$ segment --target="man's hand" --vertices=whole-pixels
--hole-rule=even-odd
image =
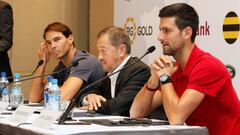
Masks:
[[[89,106],[87,105],[85,106],[80,107],[77,109],[84,110],[88,110],[89,108]]]
[[[88,110],[98,110],[99,107],[101,107],[101,102],[105,102],[106,100],[103,96],[94,94],[88,94],[86,98],[87,102],[88,100],[89,106]]]
[[[170,76],[176,72],[178,68],[175,63],[175,61],[171,60],[170,56],[164,55],[162,55],[162,56],[155,60],[153,64],[152,63],[151,67],[157,76],[158,78],[162,75],[164,74],[168,74]]]
[[[42,64],[46,65],[50,59],[51,53],[50,53],[46,43],[45,42],[41,42],[39,51],[38,52],[39,58],[43,60],[45,62]]]
[[[159,80],[157,75],[151,65],[151,75],[147,83],[147,87],[153,89],[155,89],[159,87],[159,85],[160,85],[158,80]]]

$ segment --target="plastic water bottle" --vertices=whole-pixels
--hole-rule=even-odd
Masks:
[[[20,77],[20,75],[21,74],[17,73],[15,74],[14,75],[14,82],[16,83],[13,83],[10,96],[10,104],[11,108],[15,109],[16,108],[20,105],[18,104],[22,104],[23,100],[22,102],[23,99],[22,98],[22,88],[21,84],[22,86],[21,82],[16,82],[19,81]]]
[[[1,76],[0,83],[1,90],[0,90],[2,94],[1,93],[2,101],[5,102],[9,102],[9,90],[8,89],[9,87],[5,85],[8,85],[9,82],[6,77],[6,72],[1,72]]]
[[[48,109],[49,104],[48,106],[49,100],[49,93],[48,95],[49,87],[50,89],[52,85],[52,81],[53,77],[52,76],[48,76],[48,81],[45,85],[44,90],[44,109]]]
[[[61,92],[58,86],[58,80],[56,79],[52,79],[52,85],[49,89],[48,91],[49,99],[49,110],[58,110],[59,112],[60,108],[60,101],[61,103],[60,96]]]

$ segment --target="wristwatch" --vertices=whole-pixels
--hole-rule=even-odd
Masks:
[[[164,74],[162,75],[161,75],[159,79],[160,85],[164,85],[165,84],[173,82],[172,81],[171,77],[169,75],[165,74]]]

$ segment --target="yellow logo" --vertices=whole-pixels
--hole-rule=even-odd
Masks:
[[[137,27],[135,21],[133,17],[129,17],[126,19],[126,23],[124,24],[124,28],[125,32],[129,35],[131,42],[131,46],[133,43],[133,42],[136,38],[136,31]]]
[[[229,12],[226,16],[224,20],[223,27],[223,35],[225,40],[228,44],[232,44],[238,39],[239,35],[239,25],[240,25],[238,16],[237,15],[235,12],[231,11],[232,12]]]

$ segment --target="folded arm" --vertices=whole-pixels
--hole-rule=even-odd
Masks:
[[[191,114],[198,106],[201,103],[205,96],[205,94],[193,89],[186,89],[182,95],[180,97],[176,92],[172,82],[161,85],[161,95],[164,108],[170,124],[183,124]],[[157,75],[158,79],[161,75],[166,74],[170,76],[171,76],[177,71],[178,67],[172,62],[168,56],[163,56],[153,62],[152,66],[153,72]]]

